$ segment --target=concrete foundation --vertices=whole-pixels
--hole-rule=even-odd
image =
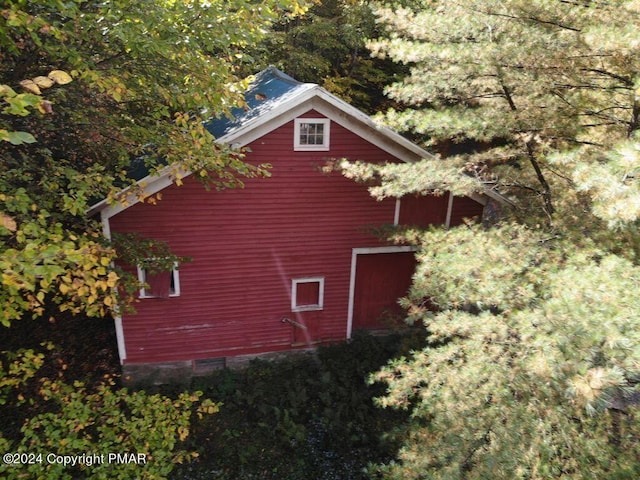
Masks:
[[[175,362],[128,364],[122,366],[122,384],[127,387],[136,388],[144,388],[150,386],[166,385],[168,384],[188,387],[193,377],[205,376],[224,368],[237,370],[247,368],[251,361],[257,359],[274,361],[295,355],[311,354],[316,349],[306,349],[235,356]]]

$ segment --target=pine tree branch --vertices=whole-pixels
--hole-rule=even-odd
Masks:
[[[530,16],[523,16],[511,15],[504,13],[493,12],[489,11],[475,10],[479,13],[489,16],[493,16],[497,17],[508,18],[513,20],[524,21],[531,21],[533,22],[556,27],[566,30],[577,32],[580,32],[581,30],[571,26],[556,22],[548,20],[544,20],[536,17]]]
[[[634,101],[632,108],[631,119],[629,123],[629,126],[627,130],[627,137],[630,138],[634,133],[634,132],[638,130],[640,126],[640,106],[637,101]]]
[[[584,72],[596,73],[615,79],[621,82],[631,89],[634,85],[634,82],[632,78],[622,76],[608,71],[603,69],[591,68],[584,68],[580,70]]]
[[[545,177],[537,160],[536,159],[534,149],[532,144],[532,140],[527,140],[525,143],[529,160],[536,174],[538,180],[543,188],[544,209],[547,214],[551,217],[555,211],[551,197],[551,189]]]
[[[517,108],[513,99],[510,91],[506,85],[501,81],[500,80],[502,91],[503,89],[504,96],[508,103],[511,110],[515,112]]]
[[[525,144],[527,151],[527,155],[531,164],[534,169],[537,178],[543,188],[544,207],[546,214],[550,216],[555,212],[551,199],[551,189],[535,157],[535,153],[532,144],[531,145],[532,140],[526,140]],[[509,88],[501,80],[501,86],[505,95],[505,97],[511,109],[515,112],[517,109]]]

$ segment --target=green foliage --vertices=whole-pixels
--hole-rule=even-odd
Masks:
[[[112,203],[127,200],[119,192],[134,181],[127,176],[131,159],[145,157],[145,167],[153,174],[167,168],[179,184],[184,171],[192,171],[206,186],[220,188],[242,186],[241,178],[267,174],[265,166],[246,164],[241,153],[217,145],[202,123],[214,115],[223,115],[242,103],[243,82],[236,67],[246,46],[265,35],[268,26],[285,12],[302,13],[297,1],[262,1],[258,9],[253,1],[100,1],[18,0],[3,2],[0,8],[0,257],[0,302],[3,306],[0,321],[4,327],[25,316],[50,317],[52,322],[68,313],[104,317],[117,306],[115,294],[120,278],[111,265],[115,253],[86,214],[90,204],[107,197]],[[41,358],[25,355],[10,357],[10,364],[0,372],[0,399],[14,404],[27,401],[34,410],[22,427],[21,439],[0,438],[2,451],[64,455],[127,453],[147,453],[147,465],[103,463],[70,467],[43,459],[43,463],[22,466],[3,465],[2,478],[164,478],[176,462],[189,456],[176,448],[187,435],[194,408],[199,403],[202,413],[213,413],[218,406],[200,399],[199,393],[172,398],[114,389],[108,383],[92,389],[80,383],[68,384],[59,378],[61,371],[51,375],[35,370]],[[132,187],[129,192],[153,203],[158,197],[146,199],[140,187]],[[24,382],[38,383],[35,392],[26,389]]]
[[[327,90],[367,113],[372,113],[396,104],[382,95],[385,86],[398,78],[400,72],[404,73],[404,68],[385,59],[371,58],[365,46],[366,39],[380,35],[381,30],[376,21],[369,1],[338,0],[315,1],[305,14],[297,17],[286,16],[277,23],[270,35],[249,50],[253,61],[247,65],[253,70],[273,64],[300,81],[322,84]]]
[[[640,39],[636,28],[640,18],[637,1],[574,2],[467,0],[452,3],[435,0],[379,9],[378,14],[390,34],[370,44],[375,53],[410,65],[411,75],[387,89],[393,99],[411,105],[403,111],[389,111],[384,117],[390,125],[407,130],[442,152],[455,148],[461,153],[453,158],[424,160],[413,165],[370,167],[354,164],[344,166],[346,175],[374,183],[371,192],[379,198],[451,190],[459,196],[494,188],[512,199],[517,209],[505,213],[491,229],[465,225],[449,231],[441,230],[398,232],[394,240],[419,245],[418,264],[409,296],[403,301],[411,321],[424,324],[430,346],[382,369],[371,380],[386,382],[388,388],[379,405],[410,410],[413,419],[398,459],[371,471],[384,479],[607,479],[636,478],[640,472],[636,446],[640,430],[638,411],[640,392],[640,309],[638,253],[638,124],[638,58],[634,51]]]
[[[129,265],[136,265],[147,270],[151,273],[155,273],[173,270],[177,264],[188,262],[192,260],[190,257],[178,256],[171,251],[167,243],[158,240],[145,238],[136,233],[114,233],[112,237],[113,242],[118,255],[118,259]]]
[[[365,378],[391,358],[417,345],[412,336],[373,337],[358,334],[348,345],[337,345],[320,348],[316,354],[307,354],[271,362],[253,361],[245,371],[223,371],[211,378],[202,379],[195,387],[224,403],[220,413],[205,420],[194,430],[192,440],[201,453],[197,461],[176,471],[175,478],[261,479],[366,479],[363,469],[369,462],[389,459],[397,444],[382,435],[402,424],[406,417],[402,412],[384,411],[375,407],[372,398],[382,392],[379,385],[367,387]]]
[[[218,411],[219,405],[203,397],[201,392],[183,393],[171,398],[157,394],[148,394],[142,391],[130,392],[125,389],[115,389],[113,380],[108,380],[91,389],[78,381],[69,384],[60,379],[35,378],[43,363],[44,355],[31,350],[13,354],[4,352],[3,362],[7,365],[6,371],[0,371],[0,404],[10,398],[14,403],[28,403],[35,413],[24,420],[19,441],[0,437],[4,452],[25,455],[30,461],[3,462],[0,468],[2,476],[9,479],[30,478],[64,479],[81,477],[94,479],[165,478],[176,464],[195,458],[197,454],[180,448],[189,434],[194,416],[201,419]],[[120,461],[116,458],[110,458],[108,454],[120,454],[129,461]]]
[[[638,43],[638,32],[628,26],[638,23],[640,12],[635,2],[619,1],[600,3],[528,1],[470,0],[452,4],[443,1],[417,2],[413,8],[378,9],[379,18],[393,33],[368,45],[376,55],[411,65],[411,75],[387,88],[387,93],[394,99],[411,106],[401,111],[390,111],[384,118],[395,128],[417,133],[423,141],[444,151],[455,143],[468,147],[457,163],[461,172],[520,200],[519,205],[526,216],[540,215],[534,222],[563,209],[565,192],[578,190],[609,204],[636,198],[639,187],[634,175],[638,152],[626,142],[633,139],[638,126],[637,79],[639,64],[632,45]],[[622,169],[613,165],[611,156],[623,150],[626,164]],[[617,222],[594,204],[594,213],[612,222]],[[636,208],[624,209],[629,222],[637,219]],[[419,164],[412,175],[421,177]]]
[[[620,257],[586,247],[574,253],[566,241],[516,226],[506,226],[487,231],[472,227],[426,233],[421,239],[420,265],[407,304],[414,319],[420,319],[428,328],[431,347],[391,364],[372,378],[389,384],[388,394],[379,400],[382,406],[410,407],[416,422],[399,460],[382,468],[385,478],[509,478],[535,479],[552,478],[632,478],[640,472],[633,446],[640,432],[637,414],[638,377],[640,330],[638,323],[640,268]],[[428,291],[430,303],[439,307],[435,312],[427,310],[423,303]]]
[[[0,322],[6,327],[14,320],[22,318],[27,311],[35,317],[43,315],[47,304],[59,305],[60,311],[83,312],[90,315],[103,316],[116,302],[114,290],[119,276],[108,268],[113,255],[112,249],[104,246],[99,234],[89,231],[79,235],[71,232],[59,221],[22,187],[12,190],[4,190],[5,185],[0,185],[0,201],[4,201],[3,223],[0,227],[0,238],[2,242],[2,254],[0,261],[2,284],[0,290],[0,300],[4,307],[0,316]],[[59,202],[64,202],[68,199],[63,196]]]
[[[31,349],[26,350],[24,349],[17,352],[2,351],[2,364],[0,364],[0,405],[7,404],[7,399],[15,390],[20,388],[29,380],[34,377],[36,373],[44,363],[44,353],[37,353]],[[18,398],[17,401],[23,401],[25,398]]]
[[[205,185],[220,188],[242,186],[241,178],[267,174],[264,166],[245,164],[242,154],[217,146],[202,122],[241,104],[244,81],[239,78],[236,64],[242,59],[244,47],[265,35],[268,26],[286,12],[294,15],[303,11],[296,1],[265,1],[258,10],[251,1],[110,2],[45,0],[4,2],[0,9],[0,177],[0,248],[5,274],[0,285],[0,298],[7,307],[0,318],[4,326],[26,313],[41,314],[43,303],[51,299],[63,310],[68,309],[93,316],[103,314],[116,305],[112,287],[118,279],[114,272],[108,272],[114,251],[102,245],[93,225],[84,217],[89,206],[104,197],[113,202],[126,200],[118,193],[133,182],[127,175],[131,158],[144,156],[147,169],[153,174],[168,167],[178,182],[184,171],[191,170]],[[158,198],[146,199],[140,188],[131,188],[130,193],[153,203]]]

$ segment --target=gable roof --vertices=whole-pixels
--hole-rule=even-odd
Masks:
[[[205,125],[219,143],[227,144],[235,148],[242,148],[257,139],[309,111],[314,110],[358,135],[395,157],[406,162],[435,157],[428,152],[387,127],[376,122],[369,116],[335,96],[317,84],[300,82],[287,75],[273,66],[269,66],[264,70],[256,74],[245,95],[246,107],[233,109],[231,118],[218,118],[210,120]],[[171,185],[178,178],[189,176],[192,172],[169,165],[158,174],[146,176],[137,181],[145,196],[150,196]],[[103,219],[107,219],[141,201],[140,193],[125,189],[125,200],[112,205],[105,199],[92,206],[88,211],[89,216],[100,212]],[[513,204],[497,192],[489,188],[483,193],[503,203]],[[482,204],[486,204],[486,197],[475,194],[470,197]]]
[[[335,96],[317,84],[300,82],[287,75],[273,66],[269,66],[255,76],[245,96],[247,108],[233,110],[234,119],[214,119],[206,125],[218,142],[240,147],[245,146],[266,133],[275,129],[310,110],[315,110],[341,125],[358,134],[389,153],[403,160],[409,161],[433,156],[432,155],[392,130],[372,120],[369,116]]]
[[[369,116],[335,96],[316,84],[299,82],[276,68],[271,66],[256,74],[245,95],[246,107],[233,109],[231,118],[216,118],[204,124],[219,143],[227,144],[235,148],[242,148],[257,139],[309,111],[314,110],[355,133],[397,158],[409,162],[433,156],[432,155],[392,130],[373,121]],[[152,195],[172,184],[177,176],[183,178],[191,174],[189,171],[178,169],[171,165],[166,167],[158,174],[146,176],[138,180],[138,186],[142,188],[145,195]],[[88,211],[89,216],[100,212],[102,216],[108,218],[139,202],[141,197],[128,189],[122,192],[125,196],[124,201],[112,205],[105,199],[92,206]]]
[[[270,66],[256,75],[245,94],[246,108],[236,108],[232,110],[232,118],[227,117],[218,119],[213,119],[205,124],[208,130],[218,139],[232,133],[254,119],[275,108],[314,86],[314,84],[302,83],[287,75],[273,66]]]

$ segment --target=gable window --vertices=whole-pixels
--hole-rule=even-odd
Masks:
[[[323,310],[324,292],[324,277],[310,277],[306,278],[298,278],[292,280],[291,310],[294,312],[302,311],[319,310]]]
[[[301,151],[324,151],[329,150],[330,126],[330,120],[326,118],[299,118],[294,120],[294,150]]]
[[[171,271],[151,271],[140,266],[137,267],[138,281],[144,285],[139,292],[139,298],[163,298],[176,297],[180,295],[180,288],[178,267],[177,262]]]

